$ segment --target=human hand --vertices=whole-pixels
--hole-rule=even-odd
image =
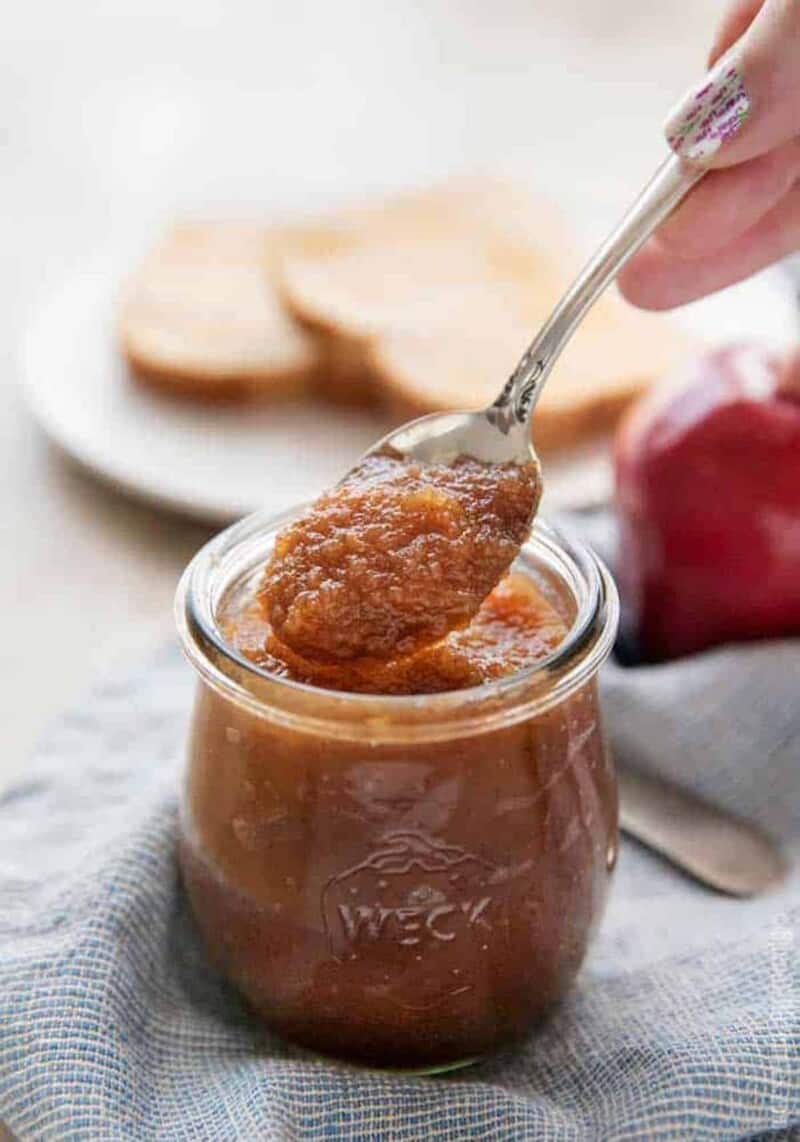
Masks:
[[[800,248],[800,0],[734,0],[718,32],[709,60],[711,69],[700,86],[691,90],[670,116],[664,129],[670,146],[688,161],[711,169],[668,220],[622,270],[618,279],[621,292],[633,303],[646,309],[667,309],[721,289]]]

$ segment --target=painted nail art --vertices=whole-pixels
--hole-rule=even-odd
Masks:
[[[712,70],[700,88],[689,93],[667,120],[665,131],[668,144],[676,153],[690,160],[701,161],[712,157],[722,144],[738,132],[751,111],[751,102],[739,70],[729,62]]]

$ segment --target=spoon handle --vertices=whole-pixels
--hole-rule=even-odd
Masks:
[[[661,165],[618,225],[584,268],[560,301],[523,356],[493,407],[508,413],[520,424],[527,424],[539,395],[557,357],[577,326],[597,299],[621,268],[705,173],[704,167],[689,165],[672,153]]]

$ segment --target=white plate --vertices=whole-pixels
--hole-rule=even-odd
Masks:
[[[393,425],[378,414],[317,404],[289,403],[253,407],[197,406],[162,397],[130,382],[114,342],[115,299],[121,272],[119,260],[104,259],[81,268],[37,311],[23,341],[23,378],[32,409],[49,437],[90,472],[128,493],[202,520],[221,524],[258,509],[280,510],[309,498],[337,479],[362,451]],[[684,309],[680,319],[709,342],[755,337],[777,346],[790,342],[796,331],[795,303],[785,275],[773,270],[705,302]],[[599,445],[546,464],[548,509],[604,500],[610,491],[610,470],[605,446]]]

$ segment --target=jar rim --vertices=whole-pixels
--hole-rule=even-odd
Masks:
[[[429,737],[439,719],[458,714],[459,728],[482,732],[495,726],[496,716],[483,714],[464,719],[464,708],[481,708],[487,701],[502,706],[502,719],[523,720],[554,706],[592,677],[613,648],[619,613],[617,589],[607,568],[593,550],[564,526],[556,526],[537,517],[522,553],[536,553],[558,563],[557,572],[578,602],[569,632],[557,647],[530,667],[472,687],[429,694],[396,695],[330,690],[271,673],[233,648],[223,636],[216,621],[215,604],[235,580],[231,568],[246,549],[258,550],[261,566],[267,559],[269,538],[303,510],[304,504],[277,515],[269,511],[257,512],[229,526],[206,543],[193,557],[180,579],[175,598],[175,616],[184,655],[206,683],[252,711],[266,713],[266,702],[250,691],[244,679],[270,686],[269,715],[285,723],[314,723],[320,732],[334,732],[344,719],[362,718],[368,726],[372,712],[383,722],[424,712],[424,735]],[[293,713],[291,709],[274,709],[298,697],[335,707],[324,716]]]

